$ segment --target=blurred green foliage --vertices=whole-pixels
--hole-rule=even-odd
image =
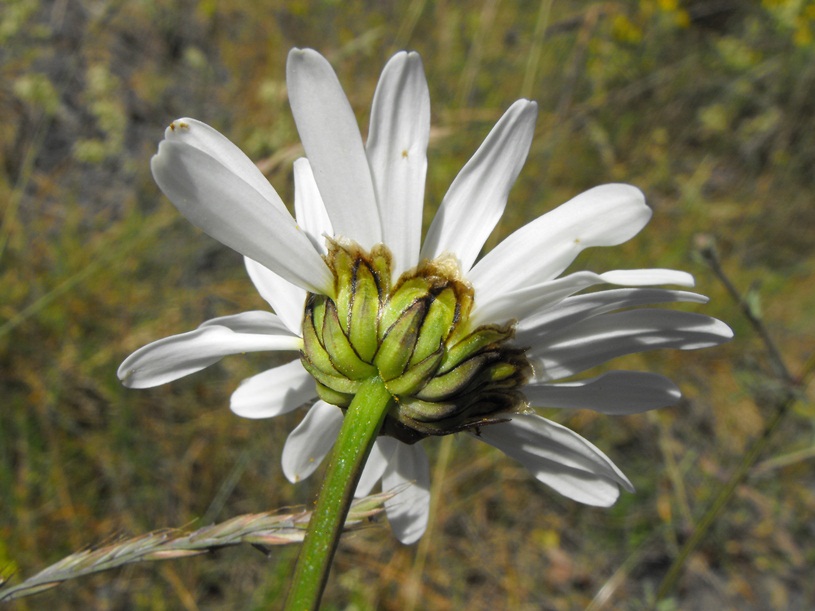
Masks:
[[[123,532],[134,533],[311,501],[319,478],[292,487],[278,464],[284,439],[301,414],[252,423],[230,415],[227,399],[239,380],[272,364],[267,357],[231,358],[201,374],[149,391],[125,391],[114,374],[123,357],[149,341],[193,328],[207,317],[265,307],[246,277],[239,256],[192,229],[153,186],[147,163],[167,123],[180,116],[194,116],[215,126],[246,150],[290,203],[292,162],[301,152],[285,96],[285,56],[291,46],[313,46],[330,58],[364,127],[379,71],[392,52],[407,47],[422,53],[434,104],[426,205],[432,212],[453,178],[506,107],[520,95],[538,100],[541,112],[531,154],[489,247],[517,227],[586,188],[608,181],[632,182],[643,189],[656,212],[650,226],[629,245],[584,254],[574,268],[674,267],[691,270],[712,302],[703,310],[731,323],[738,338],[728,346],[695,354],[651,353],[614,363],[665,373],[680,383],[686,397],[678,407],[616,420],[589,413],[551,414],[606,450],[639,487],[609,511],[578,506],[541,487],[505,456],[464,438],[451,440],[451,461],[433,474],[443,481],[429,536],[419,547],[401,547],[381,525],[343,541],[327,595],[326,609],[559,609],[592,608],[645,609],[678,546],[767,420],[777,389],[764,349],[692,249],[697,234],[715,235],[728,270],[762,312],[794,372],[802,368],[815,343],[815,239],[815,5],[809,0],[659,0],[500,2],[330,0],[138,1],[2,0],[0,14],[0,369],[0,571],[28,574],[70,552]],[[814,409],[806,401],[775,435],[771,448],[688,565],[676,597],[661,608],[811,609],[815,601],[810,569],[815,561]],[[285,550],[268,559],[250,549],[132,569],[75,582],[10,608],[180,609],[268,608],[284,595],[297,550]],[[425,443],[433,457],[440,444]]]

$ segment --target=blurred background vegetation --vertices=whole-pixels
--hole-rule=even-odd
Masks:
[[[364,127],[379,72],[390,54],[405,47],[422,53],[434,108],[425,222],[450,182],[503,111],[519,96],[537,100],[541,110],[531,154],[490,245],[516,228],[590,186],[614,180],[642,187],[656,215],[643,234],[622,247],[585,252],[572,269],[671,267],[692,271],[711,303],[701,309],[733,325],[738,338],[727,346],[698,353],[651,353],[614,362],[615,368],[642,368],[671,376],[686,394],[679,406],[623,419],[590,413],[549,414],[602,447],[639,489],[608,510],[580,506],[537,484],[518,464],[471,438],[454,438],[450,460],[435,461],[434,484],[439,487],[429,534],[419,546],[401,547],[381,523],[343,540],[326,597],[326,609],[645,609],[654,606],[654,592],[681,544],[767,422],[782,390],[763,346],[710,271],[693,252],[700,235],[716,238],[725,269],[758,309],[793,372],[803,371],[815,345],[815,205],[815,5],[809,0],[434,1],[430,0],[189,0],[1,0],[0,31],[0,571],[25,576],[84,546],[161,527],[203,524],[241,514],[312,501],[319,476],[293,487],[281,475],[280,455],[285,436],[303,414],[256,422],[236,418],[228,409],[228,397],[241,379],[271,365],[267,356],[235,357],[190,378],[148,391],[124,390],[114,374],[123,357],[151,340],[188,330],[212,316],[265,307],[246,277],[240,256],[193,229],[157,190],[148,163],[168,122],[189,115],[216,126],[257,161],[286,201],[292,202],[291,162],[302,153],[286,99],[285,58],[291,46],[313,46],[330,58]],[[661,609],[808,609],[815,606],[815,438],[811,388],[802,388],[802,399],[774,433],[771,443],[703,542],[685,563],[681,580]],[[239,548],[204,557],[140,566],[73,582],[8,608],[181,609],[261,609],[280,604],[298,550],[286,548],[267,558],[252,548]],[[441,446],[432,440],[424,443],[433,459]]]

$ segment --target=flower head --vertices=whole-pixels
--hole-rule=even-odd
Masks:
[[[607,507],[632,484],[600,450],[572,431],[535,414],[534,407],[583,408],[610,414],[631,414],[676,403],[681,393],[667,378],[646,372],[611,371],[592,378],[556,383],[621,355],[661,348],[695,349],[716,345],[732,337],[728,326],[700,314],[643,307],[673,302],[705,303],[705,297],[681,290],[644,288],[662,284],[693,286],[690,274],[662,269],[562,273],[585,247],[618,245],[636,235],[652,216],[639,189],[616,183],[591,189],[516,231],[478,261],[478,254],[500,217],[530,147],[537,110],[536,103],[521,99],[510,107],[452,183],[422,243],[421,233],[430,113],[428,89],[418,54],[399,53],[387,63],[375,92],[368,139],[364,144],[352,110],[329,63],[315,51],[294,49],[289,55],[287,77],[291,107],[307,156],[294,163],[296,221],[261,172],[235,145],[209,126],[191,119],[176,120],[168,129],[151,166],[159,187],[186,217],[211,236],[244,255],[251,280],[275,312],[248,312],[207,321],[193,331],[151,343],[126,358],[118,376],[131,387],[152,387],[198,371],[227,355],[251,351],[300,351],[300,358],[245,380],[232,395],[231,410],[248,418],[274,417],[313,402],[303,421],[290,435],[283,450],[283,471],[292,482],[309,476],[332,446],[347,406],[361,380],[379,375],[395,400],[361,478],[357,494],[366,495],[379,479],[386,490],[402,484],[407,489],[386,505],[393,530],[402,542],[414,542],[425,530],[429,499],[429,467],[420,439],[465,431],[523,463],[537,479],[578,502]],[[603,284],[625,287],[579,294],[584,289]]]

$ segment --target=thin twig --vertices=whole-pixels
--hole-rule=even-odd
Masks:
[[[797,385],[796,381],[791,374],[780,352],[760,316],[751,305],[749,301],[739,292],[722,267],[714,241],[711,236],[700,236],[698,239],[699,253],[737,304],[762,340],[769,354],[771,363],[777,374],[783,381],[790,385]]]
[[[703,539],[711,526],[720,513],[730,500],[737,487],[741,484],[758,457],[765,448],[770,438],[790,409],[797,401],[797,397],[793,394],[789,394],[783,402],[778,405],[775,414],[765,428],[760,438],[754,442],[731,477],[703,516],[696,525],[692,533],[683,546],[660,585],[657,595],[657,600],[661,600],[673,589],[687,559]]]
[[[270,547],[302,542],[312,512],[301,510],[287,513],[271,512],[239,515],[224,522],[203,527],[191,532],[178,529],[159,530],[95,548],[90,548],[70,555],[15,586],[7,586],[5,581],[0,581],[0,603],[32,595],[53,588],[68,580],[140,562],[173,559],[206,553],[220,548],[249,543],[269,555]],[[346,532],[364,527],[370,518],[382,512],[385,501],[393,497],[394,493],[390,492],[366,497],[353,503],[345,523]]]
[[[753,443],[736,470],[697,524],[663,579],[655,597],[660,600],[673,590],[687,559],[707,534],[708,530],[730,500],[738,486],[744,481],[748,473],[768,444],[771,436],[801,396],[798,390],[808,379],[815,369],[815,360],[810,359],[808,365],[797,379],[792,376],[762,320],[731,281],[722,267],[712,238],[706,236],[699,241],[700,253],[733,298],[764,343],[776,373],[784,383],[784,392],[775,403],[775,411],[758,439]]]

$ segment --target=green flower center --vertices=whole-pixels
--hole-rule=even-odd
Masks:
[[[514,334],[514,323],[472,327],[468,319],[473,306],[473,290],[459,275],[457,262],[451,257],[422,262],[418,267],[403,274],[394,285],[391,281],[391,254],[384,245],[376,245],[369,254],[354,244],[331,242],[326,259],[335,276],[335,298],[309,293],[306,303],[303,330],[304,347],[300,360],[316,381],[319,398],[345,409],[364,381],[379,376],[395,400],[381,432],[411,444],[429,435],[444,435],[500,421],[494,415],[527,407],[520,389],[532,373],[523,351],[507,346]]]

